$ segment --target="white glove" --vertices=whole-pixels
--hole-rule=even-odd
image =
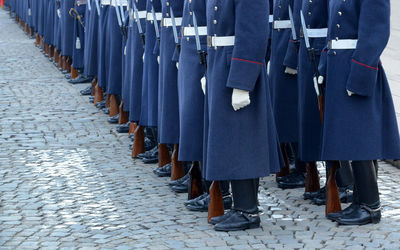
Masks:
[[[347,90],[346,89],[348,96],[352,96],[354,93],[354,92]]]
[[[144,63],[145,55],[145,54],[143,53],[142,60]]]
[[[176,62],[176,68],[179,69],[179,62]]]
[[[285,70],[286,75],[287,74],[296,75],[298,73],[297,69],[293,69],[289,67],[286,67]]]
[[[160,63],[160,56],[157,56],[157,61],[159,65]]]
[[[250,98],[249,91],[237,89],[233,89],[232,98],[232,106],[235,111],[236,111],[249,105],[250,103]]]
[[[203,76],[200,81],[201,83],[201,87],[204,94],[206,93],[206,80],[205,76]]]
[[[323,84],[324,80],[324,76],[319,76],[318,79],[318,84]]]

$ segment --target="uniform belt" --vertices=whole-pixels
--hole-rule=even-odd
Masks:
[[[164,27],[168,27],[173,26],[172,23],[172,18],[162,18],[161,22],[161,26]],[[176,26],[181,26],[182,22],[182,17],[175,17],[175,22]]]
[[[136,17],[134,18],[138,18],[141,19],[146,18],[147,11],[138,11],[138,13],[139,17],[137,17],[135,11],[133,15]]]
[[[274,21],[273,22],[273,29],[287,29],[291,28],[291,21],[289,20],[276,20]]]
[[[213,36],[207,36],[207,46],[210,47],[215,47],[213,48],[228,46],[234,46],[235,38],[235,36],[219,36],[221,37]]]
[[[147,12],[146,20],[149,21],[154,21],[153,15],[152,12]],[[155,12],[156,18],[159,22],[162,18],[162,13],[158,12],[156,14]]]
[[[101,0],[101,5],[111,5],[111,0]]]
[[[341,40],[330,40],[328,43],[328,49],[337,50],[356,49],[358,39],[343,39]]]
[[[128,5],[128,1],[126,0],[111,0],[111,5],[115,7],[118,6],[126,6]]]
[[[183,26],[182,31],[183,36],[196,36],[194,27],[184,27]],[[207,35],[207,26],[198,26],[198,34],[199,36],[203,36]]]
[[[322,38],[327,37],[327,35],[328,29],[326,28],[320,28],[318,29],[307,29],[307,33],[309,38]]]
[[[273,15],[269,15],[269,23],[273,23],[273,20],[274,16]]]
[[[76,6],[86,5],[87,4],[87,0],[76,0],[75,3]]]

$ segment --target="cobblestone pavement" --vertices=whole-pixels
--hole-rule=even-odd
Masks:
[[[166,185],[168,178],[156,178],[152,172],[155,165],[146,165],[131,159],[128,138],[117,134],[112,126],[107,124],[105,116],[89,103],[87,97],[79,96],[79,90],[88,85],[73,86],[67,83],[61,74],[41,53],[8,16],[5,11],[0,11],[0,210],[0,249],[79,249],[127,249],[136,248],[162,249],[177,248],[222,249],[307,248],[352,249],[377,248],[400,249],[400,170],[381,162],[380,188],[383,205],[383,218],[381,224],[358,227],[340,227],[324,218],[324,207],[317,207],[301,199],[302,189],[280,191],[273,181],[273,176],[262,180],[260,202],[265,211],[260,229],[227,233],[215,232],[206,221],[206,213],[189,212],[182,205],[187,196],[175,194]],[[397,53],[386,53],[385,60],[389,61],[392,68],[400,61],[397,47]],[[400,79],[398,71],[390,71],[389,77],[393,83]],[[395,86],[394,91],[399,109],[400,88]],[[393,43],[389,50],[395,49]]]

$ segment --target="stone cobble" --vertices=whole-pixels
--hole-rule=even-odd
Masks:
[[[88,102],[87,97],[79,96],[79,90],[89,85],[69,85],[63,76],[43,55],[34,45],[34,41],[26,37],[4,10],[0,13],[0,249],[182,249],[186,248],[207,249],[303,249],[370,249],[374,248],[399,249],[400,229],[400,171],[382,161],[379,182],[383,207],[383,218],[381,223],[376,225],[341,227],[325,219],[323,206],[314,206],[301,198],[303,189],[281,190],[276,187],[273,176],[262,179],[260,191],[260,205],[264,210],[261,229],[225,233],[214,231],[206,221],[207,214],[187,211],[183,205],[187,196],[173,193],[167,185],[168,179],[156,177],[152,172],[155,165],[145,165],[130,158],[128,136],[116,133],[114,127],[106,122],[106,117]],[[394,67],[399,64],[399,49],[392,38],[384,59],[389,62],[388,75],[394,85],[400,78]],[[400,111],[400,87],[394,86],[393,93],[397,110]],[[392,28],[396,31],[394,37],[399,37],[399,26]]]

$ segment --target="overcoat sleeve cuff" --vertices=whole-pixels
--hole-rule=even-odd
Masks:
[[[232,58],[231,63],[230,70],[227,83],[227,87],[233,88],[250,91],[254,91],[253,90],[263,67],[265,67],[264,62],[260,62],[249,60],[238,58]]]
[[[293,69],[297,69],[298,65],[298,50],[296,47],[295,41],[290,40],[288,48],[283,64],[285,66]]]
[[[320,59],[318,67],[319,74],[322,76],[326,77],[327,58],[327,50],[322,50],[321,53]]]
[[[374,91],[375,86],[377,81],[378,71],[378,67],[365,64],[354,59],[352,59],[350,73],[348,78],[346,87],[349,91],[353,92],[358,95],[365,96],[372,96]]]

